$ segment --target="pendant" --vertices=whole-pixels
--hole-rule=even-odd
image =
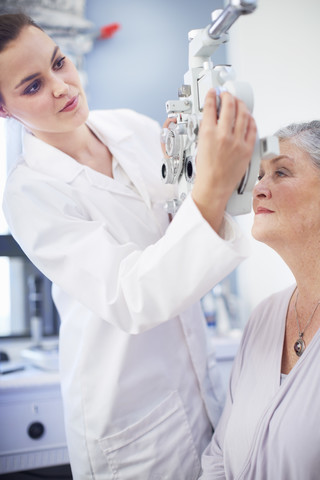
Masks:
[[[295,343],[294,346],[294,350],[297,356],[300,357],[303,353],[305,349],[305,344],[301,336]]]

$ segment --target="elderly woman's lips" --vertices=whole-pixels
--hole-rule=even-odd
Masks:
[[[274,213],[274,212],[266,208],[262,207],[258,207],[256,210],[256,214],[267,214]]]

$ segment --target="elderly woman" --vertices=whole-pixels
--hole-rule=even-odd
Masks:
[[[251,158],[256,136],[255,123],[244,104],[228,94],[223,94],[219,124],[217,120],[215,92],[208,93],[201,128],[197,164],[197,178],[192,194],[183,204],[171,223],[163,206],[172,193],[160,179],[162,157],[160,142],[160,126],[153,120],[130,110],[89,112],[86,98],[75,67],[54,42],[27,17],[19,15],[0,15],[0,116],[14,118],[25,127],[23,156],[8,177],[4,201],[4,210],[12,233],[32,261],[53,283],[53,294],[61,319],[60,342],[60,366],[67,438],[74,480],[101,479],[196,479],[200,472],[200,456],[209,441],[220,413],[218,380],[210,385],[206,354],[205,324],[199,304],[200,297],[232,270],[247,253],[246,243],[233,220],[224,214],[226,203],[244,173]]]
[[[320,259],[320,121],[314,121],[310,123],[294,124],[277,132],[280,143],[280,156],[262,161],[259,179],[254,191],[254,223],[252,231],[255,239],[265,243],[279,253],[294,274],[296,285],[269,297],[256,308],[245,329],[240,350],[234,364],[227,401],[219,426],[203,457],[203,479],[272,480],[318,480],[320,470],[320,403],[319,399],[320,377]]]

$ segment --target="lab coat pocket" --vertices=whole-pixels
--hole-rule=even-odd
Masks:
[[[150,412],[139,421],[129,426],[125,429],[113,435],[100,439],[100,446],[107,459],[110,468],[113,473],[113,479],[120,480],[193,480],[199,477],[200,469],[200,461],[192,437],[191,432],[180,396],[175,390]]]

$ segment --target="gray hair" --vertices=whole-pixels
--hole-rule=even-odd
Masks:
[[[278,130],[275,134],[278,138],[280,142],[286,140],[290,140],[290,142],[296,146],[301,150],[305,152],[310,156],[313,163],[316,167],[320,169],[320,121],[314,119],[314,121],[302,123],[294,123],[287,126]]]

